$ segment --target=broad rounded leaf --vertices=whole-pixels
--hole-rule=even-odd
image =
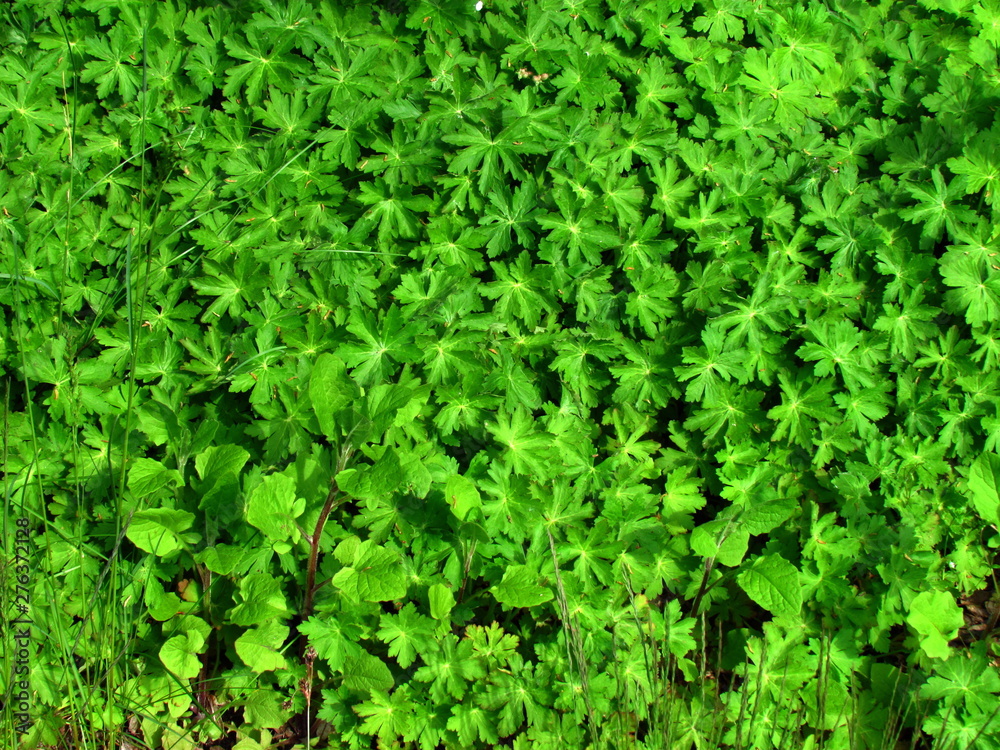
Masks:
[[[250,454],[242,447],[230,444],[209,447],[195,457],[195,467],[200,479],[209,486],[215,485],[219,479],[231,475],[238,475],[250,458]]]
[[[733,524],[729,527],[730,519],[719,519],[698,526],[692,531],[690,544],[693,551],[705,558],[714,558],[721,564],[731,567],[739,565],[747,552],[749,539],[749,533],[741,525]],[[726,533],[727,525],[729,530],[726,536],[720,541],[721,534]]]
[[[768,533],[782,524],[790,517],[797,507],[796,501],[791,498],[782,498],[747,507],[741,518],[742,524],[749,534],[756,535]]]
[[[510,566],[505,573],[501,582],[490,589],[499,603],[515,608],[525,608],[534,606],[553,599],[553,593],[548,587],[540,585],[538,581],[538,575],[525,565]]]
[[[296,484],[294,479],[283,474],[274,474],[265,477],[262,484],[255,489],[248,501],[247,522],[259,529],[273,542],[284,541],[294,536],[297,530],[295,520],[305,511],[305,499],[296,497]]]
[[[907,621],[921,636],[921,647],[929,656],[947,660],[952,653],[948,643],[957,636],[960,628],[965,624],[962,610],[955,601],[953,596],[943,591],[924,591],[915,597],[911,603]]]
[[[129,471],[128,484],[129,488],[137,498],[154,494],[160,490],[171,485],[175,487],[182,486],[184,482],[180,472],[175,469],[168,469],[159,462],[153,459],[137,457]]]
[[[205,565],[210,571],[223,575],[229,575],[246,555],[246,551],[241,547],[219,543],[202,550],[195,555],[195,560]]]
[[[377,439],[393,424],[398,412],[408,404],[413,395],[411,387],[393,383],[377,385],[370,390],[366,396],[364,404],[364,413],[370,421],[371,431],[370,439]]]
[[[405,478],[397,452],[390,446],[373,465],[360,465],[356,468],[346,469],[338,474],[336,478],[339,489],[354,498],[376,498],[392,494],[401,485]]]
[[[210,629],[207,623],[199,618],[192,616],[188,616],[179,621],[175,627],[176,630],[183,630],[167,640],[159,650],[159,657],[166,668],[182,679],[188,679],[197,676],[201,669],[201,661],[198,655],[206,650],[206,642]]]
[[[364,653],[358,656],[348,658],[343,668],[344,680],[344,686],[351,690],[368,693],[374,690],[386,692],[393,687],[394,681],[390,670],[382,660],[370,654]]]
[[[135,513],[126,531],[126,537],[142,550],[161,557],[168,555],[184,547],[180,534],[191,526],[195,518],[193,514],[187,511],[161,508],[144,510]]]
[[[248,695],[243,706],[244,716],[247,725],[259,728],[276,729],[284,725],[293,714],[292,709],[282,710],[282,696],[277,691],[255,690]],[[253,742],[252,738],[243,742]],[[241,747],[240,742],[233,747]]]
[[[234,645],[237,653],[244,663],[257,673],[287,668],[287,662],[280,650],[289,632],[289,628],[282,625],[277,620],[271,620],[258,627],[249,630],[237,639]]]
[[[737,576],[738,583],[753,601],[774,614],[795,614],[800,611],[802,604],[802,590],[798,571],[794,566],[779,555],[766,555],[756,559],[751,567]]]
[[[198,507],[210,514],[215,514],[236,504],[240,490],[239,474],[251,456],[241,447],[229,444],[216,446],[210,446],[195,456],[195,468],[202,483],[198,490],[201,494]]]
[[[228,620],[234,624],[245,626],[255,625],[277,617],[286,617],[292,614],[288,606],[279,581],[267,573],[251,573],[241,580],[239,593],[243,602],[228,611]]]
[[[353,565],[342,569],[333,577],[332,583],[351,597],[370,602],[398,600],[406,596],[407,589],[405,576],[399,554],[391,550],[376,545],[370,540],[357,545]],[[339,549],[337,557],[341,557]]]
[[[363,600],[372,602],[396,600],[405,597],[407,589],[402,561],[398,553],[385,548],[375,546],[370,542],[366,542],[361,545],[355,564],[358,575],[358,593]]]

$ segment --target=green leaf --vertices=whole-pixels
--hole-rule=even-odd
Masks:
[[[128,485],[134,496],[140,498],[155,494],[169,485],[176,487],[183,486],[184,482],[183,478],[178,470],[168,469],[159,462],[153,459],[137,457],[129,471]]]
[[[532,142],[526,132],[526,123],[516,121],[496,135],[486,132],[467,122],[462,122],[462,132],[440,136],[445,142],[465,147],[451,161],[447,170],[453,174],[462,174],[479,169],[478,189],[484,196],[500,185],[500,163],[514,179],[525,180],[528,176],[517,155],[523,153],[542,153],[546,150],[541,146]]]
[[[251,692],[246,698],[243,706],[244,718],[248,725],[260,728],[266,743],[266,729],[276,729],[286,724],[293,714],[292,709],[282,709],[283,696],[276,691],[267,691],[262,690]],[[250,738],[245,738],[242,742],[254,741]],[[241,743],[237,743],[234,747],[239,747]],[[244,750],[241,746],[239,750]]]
[[[644,205],[645,199],[643,188],[639,185],[637,176],[633,173],[627,176],[608,173],[603,179],[602,186],[604,203],[607,209],[617,217],[619,227],[626,229],[632,225],[641,224],[643,218],[640,212]]]
[[[353,708],[356,713],[365,719],[360,730],[371,735],[378,735],[380,746],[388,746],[393,740],[410,732],[411,716],[414,711],[415,704],[407,691],[397,690],[390,696],[384,692],[372,689],[372,700],[363,702]]]
[[[741,526],[733,523],[729,519],[722,518],[697,526],[692,532],[690,543],[692,551],[707,559],[716,559],[722,564],[730,567],[734,567],[740,564],[747,552],[749,541],[749,532]]]
[[[241,547],[224,544],[217,544],[202,550],[195,555],[195,560],[205,565],[210,571],[223,575],[229,575],[246,556],[246,551]]]
[[[548,240],[559,247],[566,246],[570,249],[567,257],[568,263],[572,266],[583,261],[594,266],[600,265],[602,251],[621,242],[619,234],[602,221],[604,212],[597,203],[587,205],[572,193],[568,185],[563,185],[561,190],[555,193],[555,198],[561,214],[551,213],[537,215],[536,220],[541,227],[551,230],[547,236]]]
[[[356,197],[359,202],[373,206],[363,215],[363,226],[370,227],[372,223],[378,221],[379,241],[386,242],[395,237],[413,238],[417,236],[420,225],[418,214],[428,212],[432,205],[429,197],[424,195],[413,195],[411,185],[390,186],[383,178],[379,177],[373,182],[363,182],[360,187],[361,193]]]
[[[505,606],[513,608],[525,608],[536,606],[552,599],[554,595],[548,587],[540,584],[538,574],[525,565],[515,565],[507,568],[500,583],[491,587],[490,590],[498,601]]]
[[[590,110],[601,107],[613,110],[619,108],[621,85],[614,77],[608,74],[608,55],[587,51],[576,45],[571,45],[568,60],[563,58],[562,71],[550,81],[559,91],[555,101],[558,105],[567,102],[578,102],[583,109]]]
[[[1000,457],[995,453],[983,453],[972,465],[969,476],[968,483],[974,505],[981,518],[992,524],[1000,524]]]
[[[115,24],[108,34],[88,37],[84,45],[90,55],[97,59],[86,64],[81,75],[81,80],[85,82],[98,80],[97,95],[103,101],[114,89],[126,102],[134,99],[143,81],[142,68],[137,62],[137,53],[141,54],[141,39],[126,24]]]
[[[195,677],[201,670],[201,660],[198,656],[206,650],[206,642],[211,629],[206,621],[194,616],[186,616],[178,621],[172,627],[172,631],[183,631],[171,637],[161,646],[158,655],[165,667],[178,677],[188,679]]]
[[[920,235],[935,241],[940,240],[944,227],[953,235],[958,227],[976,218],[975,211],[958,203],[959,199],[966,194],[965,188],[967,181],[965,176],[957,177],[946,187],[939,168],[935,167],[932,174],[934,190],[924,184],[904,184],[903,186],[918,202],[917,206],[899,210],[899,217],[914,223],[923,222]]]
[[[389,646],[389,655],[395,658],[401,667],[407,669],[412,665],[418,654],[435,647],[434,624],[430,618],[418,613],[413,602],[406,604],[397,615],[383,614],[380,619],[380,628],[377,633],[378,638]]]
[[[262,625],[247,631],[234,642],[234,647],[238,655],[252,671],[259,674],[264,672],[287,668],[288,664],[280,650],[289,632],[289,628],[282,625],[277,620],[271,620]]]
[[[608,370],[620,382],[613,395],[613,400],[617,403],[635,403],[639,409],[643,403],[662,408],[668,403],[671,394],[680,395],[668,378],[669,370],[667,366],[669,360],[663,353],[669,345],[663,338],[656,341],[643,340],[638,342],[623,338],[619,344],[621,351],[627,361],[620,365],[611,365]]]
[[[792,73],[789,69],[787,56],[778,55],[774,49],[751,48],[746,51],[743,60],[743,73],[737,82],[761,99],[770,98],[777,102],[774,117],[779,126],[787,130],[795,130],[801,127],[807,117],[817,117],[824,112],[826,104],[816,97],[818,92],[816,83],[810,80],[792,80]],[[831,51],[827,48],[824,63],[831,58]]]
[[[558,354],[553,360],[550,366],[553,370],[559,372],[564,383],[572,388],[575,395],[587,406],[595,406],[599,403],[598,392],[601,387],[607,384],[607,378],[601,376],[601,370],[596,364],[595,360],[606,363],[618,352],[617,348],[609,343],[582,336],[573,336],[556,343],[555,348]],[[528,403],[524,398],[521,403]],[[569,333],[577,333],[575,329]]]
[[[334,550],[334,556],[342,565],[347,566],[352,565],[357,555],[358,550],[362,543],[360,537],[352,534],[339,542]]]
[[[295,520],[305,511],[305,499],[296,497],[296,483],[294,479],[283,474],[272,474],[264,478],[262,484],[258,485],[248,499],[247,522],[259,529],[273,542],[283,542],[298,535]]]
[[[774,140],[778,138],[778,130],[775,126],[772,116],[775,108],[775,101],[771,98],[748,97],[745,92],[733,93],[731,99],[726,100],[727,104],[731,101],[735,106],[731,107],[721,103],[714,105],[723,127],[717,129],[714,134],[715,138],[724,141],[732,141],[743,135],[752,137],[761,136]]]
[[[680,284],[676,274],[668,265],[646,268],[639,272],[639,278],[633,282],[635,293],[627,296],[625,308],[626,315],[637,321],[647,335],[653,339],[657,338],[657,334],[678,312],[677,305],[668,300],[678,295]]]
[[[312,616],[298,626],[299,632],[307,636],[311,646],[315,648],[318,656],[326,660],[332,670],[341,670],[349,656],[358,656],[362,650],[360,643],[365,635],[366,628],[362,628],[358,621],[360,618],[355,614],[341,611],[336,618]]]
[[[943,701],[943,705],[951,707],[964,706],[971,714],[985,716],[992,713],[996,705],[997,695],[1000,691],[1000,678],[995,669],[990,668],[987,658],[982,651],[969,650],[969,658],[952,659],[942,664],[935,664],[934,673],[920,689],[920,697]],[[968,729],[975,730],[975,726]]]
[[[366,395],[363,407],[363,413],[368,421],[368,430],[363,431],[367,441],[378,441],[395,421],[401,409],[407,406],[413,396],[413,392],[410,387],[397,384],[388,383],[375,386],[370,389]]]
[[[352,306],[349,323],[346,329],[362,340],[362,344],[347,343],[341,346],[338,351],[343,357],[346,364],[354,368],[353,377],[365,388],[386,382],[395,373],[398,362],[410,362],[419,360],[421,353],[412,343],[415,337],[423,331],[414,322],[405,321],[397,305],[390,305],[388,309],[383,311],[377,323],[375,315],[357,306]]]
[[[438,583],[431,586],[428,593],[429,597],[431,615],[434,619],[448,621],[452,610],[456,602],[455,598],[450,588],[442,584]]]
[[[701,16],[694,19],[692,26],[697,31],[708,31],[708,39],[714,43],[725,43],[731,39],[736,42],[741,41],[744,35],[744,27],[742,19],[731,11],[735,10],[739,12],[738,4],[731,2],[722,2],[714,6],[711,15]]]
[[[304,73],[310,69],[305,60],[289,52],[297,42],[292,34],[265,34],[260,29],[248,26],[244,32],[225,35],[224,41],[230,56],[248,62],[228,68],[225,72],[228,78],[222,92],[229,99],[237,98],[245,86],[245,98],[251,104],[257,104],[265,87],[271,85],[287,90],[291,87],[293,75]],[[277,39],[277,43],[269,43],[268,39]]]
[[[686,387],[686,397],[688,401],[695,402],[705,399],[711,401],[717,399],[721,394],[720,385],[723,380],[730,381],[741,374],[740,366],[745,358],[743,351],[725,351],[725,336],[717,327],[708,327],[701,333],[705,346],[683,348],[682,361],[688,365],[672,368],[680,382],[691,381]]]
[[[511,196],[508,188],[502,184],[498,190],[489,193],[488,198],[492,205],[479,220],[480,224],[485,226],[484,237],[488,238],[487,245],[488,255],[492,258],[509,252],[513,244],[511,233],[513,232],[519,244],[524,247],[535,247],[536,239],[531,229],[537,209],[535,200],[536,184],[532,181],[526,183]]]
[[[204,647],[204,642],[196,637],[185,635],[178,635],[167,640],[159,650],[159,658],[168,669],[182,679],[189,679],[197,676],[201,669],[201,662],[197,652]]]
[[[388,666],[379,658],[367,653],[361,653],[346,660],[343,670],[344,680],[344,686],[350,690],[363,693],[370,693],[374,691],[388,692],[394,685],[394,680]]]
[[[929,657],[947,660],[952,653],[948,643],[958,635],[959,629],[965,625],[962,610],[955,601],[952,595],[944,591],[923,591],[914,598],[910,606],[910,612],[906,620],[921,637],[920,646]]]
[[[552,439],[550,435],[534,430],[533,421],[523,407],[519,405],[511,418],[502,413],[497,413],[497,422],[486,424],[486,429],[493,435],[496,442],[504,446],[504,458],[517,474],[533,474],[541,478],[547,475],[547,468],[550,464]]]
[[[752,600],[775,615],[797,615],[802,608],[802,588],[798,570],[778,554],[759,556],[751,566],[737,576],[738,583]]]
[[[360,499],[375,499],[390,495],[400,487],[405,478],[403,473],[398,454],[394,448],[388,448],[373,466],[363,465],[340,472],[336,478],[339,489],[352,497]]]
[[[506,632],[495,622],[488,626],[469,625],[467,629],[467,636],[472,642],[474,651],[487,661],[491,665],[499,667],[505,667],[518,657],[517,648],[520,641],[519,637]]]
[[[191,537],[200,538],[197,534],[181,534],[191,526],[195,519],[195,514],[182,510],[160,508],[139,511],[134,514],[125,534],[140,549],[160,557],[166,557],[184,547],[186,542],[190,543]]]
[[[143,596],[143,600],[152,618],[159,621],[167,621],[174,617],[182,610],[183,604],[179,596],[172,592],[165,592],[162,585],[157,581],[149,581]]]
[[[482,286],[481,291],[484,297],[496,300],[493,311],[496,316],[502,320],[513,316],[523,321],[530,328],[534,328],[538,323],[543,310],[549,313],[557,312],[557,308],[550,290],[551,283],[543,265],[533,264],[530,253],[522,250],[514,263],[490,262],[497,280]]]
[[[471,510],[482,508],[481,496],[474,482],[466,477],[459,475],[454,475],[448,478],[445,489],[446,499],[454,514],[458,519],[464,521]]]
[[[352,565],[341,570],[334,576],[332,583],[356,600],[373,602],[397,600],[405,597],[407,592],[406,580],[399,553],[377,545],[370,540],[358,544]]]
[[[769,410],[766,416],[778,423],[771,437],[772,441],[783,440],[787,434],[788,444],[796,444],[803,448],[811,449],[817,423],[838,422],[841,416],[835,408],[831,393],[835,386],[833,379],[827,378],[816,380],[808,377],[805,373],[796,372],[794,380],[786,373],[782,372],[778,376],[782,392],[782,403]]]
[[[945,292],[944,297],[948,311],[963,314],[971,325],[978,326],[986,324],[1000,317],[1000,273],[993,272],[985,262],[973,257],[961,256],[957,257],[946,257],[941,263],[941,274],[945,285],[955,288]]]
[[[746,508],[741,517],[741,521],[749,534],[756,535],[765,534],[777,528],[793,515],[798,505],[795,499],[786,496],[786,498],[753,504]]]
[[[228,620],[234,624],[244,626],[256,625],[277,618],[283,618],[292,614],[279,581],[270,573],[250,573],[240,581],[239,594],[242,602],[228,611]]]
[[[240,490],[240,473],[251,456],[247,451],[235,445],[210,445],[195,457],[195,468],[202,480],[201,486],[197,488],[202,497],[198,501],[198,509],[220,517],[235,515],[239,508]]]
[[[974,139],[966,145],[961,156],[947,159],[947,166],[953,174],[966,176],[966,182],[964,186],[966,194],[975,194],[985,188],[985,196],[989,205],[1000,208],[1000,160],[991,146],[991,142],[998,130],[995,125],[990,133]]]
[[[925,295],[924,291],[918,288],[913,290],[906,296],[902,308],[892,304],[883,304],[884,315],[879,316],[872,326],[874,330],[886,332],[889,336],[890,355],[895,356],[901,355],[908,361],[915,359],[918,344],[926,341],[937,333],[937,327],[931,322],[941,310],[932,306],[920,304]]]
[[[426,665],[419,668],[414,675],[415,679],[422,682],[431,682],[431,696],[437,703],[445,703],[450,698],[461,702],[469,687],[468,683],[485,676],[485,671],[481,658],[475,654],[472,641],[465,637],[460,642],[454,634],[448,633],[437,643],[436,648],[427,651],[423,656]]]
[[[195,456],[195,465],[199,478],[205,483],[204,487],[209,488],[232,476],[237,476],[250,458],[250,454],[243,448],[235,445],[211,445]]]
[[[838,320],[831,322],[824,321],[815,325],[812,331],[818,342],[805,344],[799,347],[796,354],[805,361],[818,361],[813,370],[816,376],[825,376],[839,370],[845,383],[851,391],[874,387],[876,382],[871,364],[864,359],[864,349],[865,337],[850,320]]]
[[[358,386],[347,376],[345,364],[340,358],[325,352],[319,356],[310,375],[309,394],[317,419],[324,434],[332,440],[338,440],[341,436],[337,418],[338,413],[345,407],[353,403],[359,394]]]
[[[666,158],[662,164],[654,161],[651,165],[654,177],[655,191],[652,197],[652,206],[656,211],[661,211],[668,217],[676,219],[697,189],[697,184],[691,175],[684,174],[682,179],[682,173],[674,158]]]

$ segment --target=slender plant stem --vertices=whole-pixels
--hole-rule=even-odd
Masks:
[[[320,540],[327,520],[333,509],[343,502],[345,498],[338,499],[340,491],[335,478],[342,471],[353,452],[350,447],[350,438],[353,434],[353,429],[341,450],[336,470],[330,482],[331,488],[318,518],[312,538],[303,534],[311,546],[307,571],[306,592],[300,620],[305,620],[312,614],[314,593],[331,579],[322,582],[319,586],[315,585]],[[307,635],[303,632],[300,637],[300,649],[306,668],[306,676],[299,684],[306,701],[306,725],[307,747],[311,736],[313,683],[314,677],[314,662],[317,655],[315,649],[309,645]]]
[[[331,489],[318,519],[315,531],[310,540],[310,553],[307,572],[306,591],[304,604],[301,617],[306,620],[312,613],[313,598],[315,591],[315,581],[318,558],[319,541],[327,519],[334,507],[335,502],[339,494],[339,489],[334,478],[331,482]]]
[[[340,455],[336,471],[331,481],[331,488],[317,521],[312,537],[306,537],[310,545],[310,551],[307,572],[306,590],[304,603],[301,616],[304,621],[312,614],[313,600],[316,591],[319,587],[315,585],[320,540],[327,520],[332,510],[347,498],[342,498],[337,502],[340,492],[336,482],[336,477],[344,468],[353,451],[350,450],[349,443],[345,443]]]

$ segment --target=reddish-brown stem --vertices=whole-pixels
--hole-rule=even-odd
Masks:
[[[335,478],[344,468],[352,452],[348,443],[341,451],[334,477],[330,480],[331,488],[318,518],[312,537],[302,534],[310,544],[310,552],[307,572],[306,591],[300,621],[304,621],[312,614],[314,595],[319,587],[315,585],[315,581],[318,564],[319,547],[326,522],[331,512],[338,504],[337,499],[340,492]],[[308,643],[308,636],[304,632],[300,636],[300,648],[306,667],[306,678],[299,684],[306,700],[306,726],[311,726],[311,699],[313,687],[313,663],[316,657],[316,652]],[[330,581],[324,581],[321,586]]]
[[[313,535],[308,539],[310,546],[310,552],[307,573],[306,590],[304,603],[300,619],[305,620],[312,614],[313,600],[317,587],[315,581],[318,563],[319,547],[326,521],[337,503],[336,502],[339,492],[335,477],[342,471],[350,455],[351,452],[346,445],[341,453],[336,472],[331,482],[331,488],[325,503],[318,518]]]
[[[310,541],[310,553],[307,571],[306,592],[302,615],[303,620],[307,619],[312,613],[313,599],[316,590],[315,581],[317,569],[319,546],[321,538],[327,519],[334,507],[339,491],[335,480],[333,480],[331,489],[317,522],[314,533]]]

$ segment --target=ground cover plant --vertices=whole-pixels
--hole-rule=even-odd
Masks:
[[[0,365],[3,375],[4,623],[2,747],[17,748],[725,748],[1000,748],[996,581],[1000,489],[1000,244],[998,240],[1000,6],[993,2],[492,0],[452,2],[22,0],[4,5],[0,61]]]

